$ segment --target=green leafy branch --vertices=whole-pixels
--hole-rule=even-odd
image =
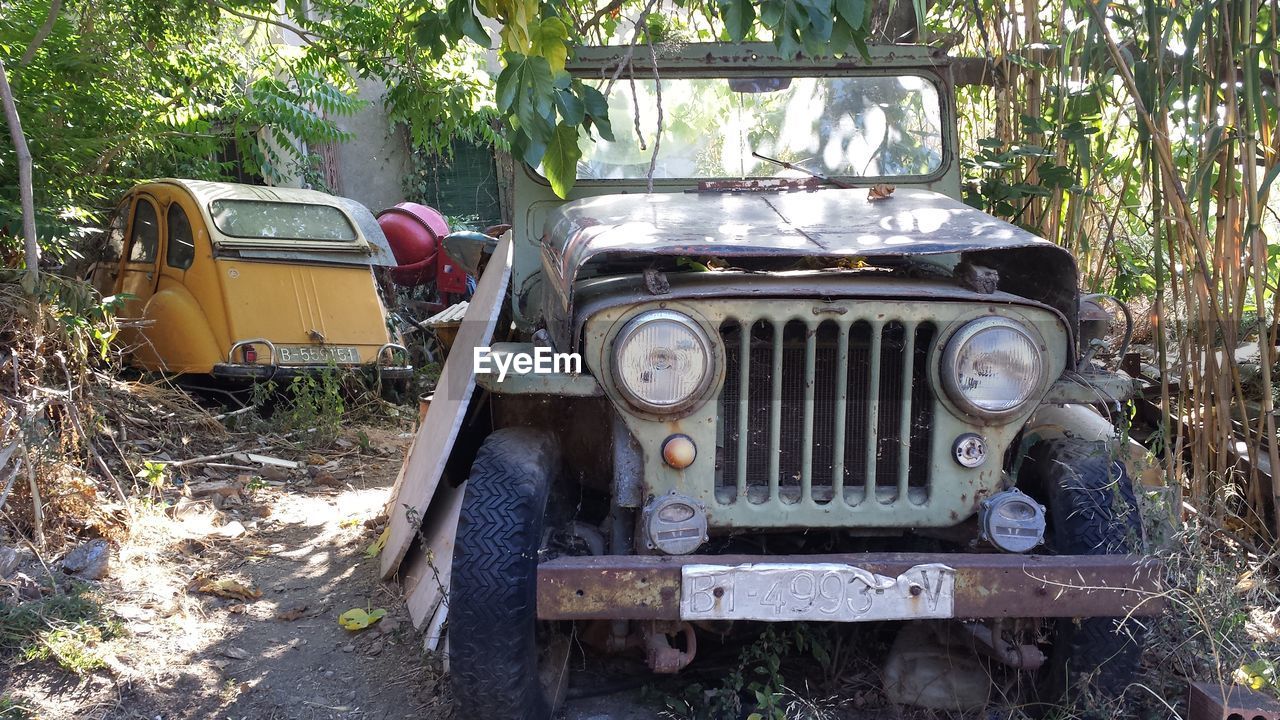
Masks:
[[[636,12],[631,47],[642,41],[649,45],[662,40],[657,31],[663,24],[646,22],[658,1],[628,3],[616,0],[597,10],[549,0],[476,0],[448,0],[444,8],[424,12],[419,18],[417,36],[436,53],[465,38],[488,47],[493,42],[479,20],[481,14],[499,22],[502,69],[496,81],[496,107],[513,154],[531,166],[540,166],[558,197],[566,197],[574,185],[582,140],[597,137],[606,141],[614,140],[606,99],[598,89],[569,74],[565,69],[573,47],[585,43],[589,30],[618,32],[617,18],[629,11]],[[735,42],[770,38],[782,54],[843,55],[855,49],[865,57],[873,4],[865,0],[718,0],[706,7],[689,0],[674,0],[675,7],[690,13],[701,11],[719,27],[719,39]]]

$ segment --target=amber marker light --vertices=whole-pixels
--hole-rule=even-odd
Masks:
[[[683,434],[676,434],[669,437],[663,442],[662,451],[664,462],[671,467],[678,469],[684,469],[691,465],[696,457],[696,448],[691,438]]]

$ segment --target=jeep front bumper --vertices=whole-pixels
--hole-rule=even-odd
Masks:
[[[1160,592],[1161,562],[1136,556],[1044,556],[1038,555],[863,553],[857,554],[785,556],[614,556],[562,557],[539,564],[537,582],[537,615],[545,620],[618,619],[647,620],[745,619],[774,621],[795,620],[860,621],[921,618],[1084,617],[1158,614],[1164,606]],[[949,583],[940,594],[939,567]]]

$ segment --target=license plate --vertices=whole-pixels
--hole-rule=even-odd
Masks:
[[[761,563],[734,566],[716,565],[685,565],[682,569],[681,620],[700,620],[815,621],[852,622],[953,617],[955,570],[942,564],[917,564],[896,577],[881,575],[851,565],[830,563],[780,564]]]
[[[303,345],[299,346],[280,346],[276,348],[279,364],[291,365],[359,364],[360,360],[357,348],[350,346],[334,346]]]

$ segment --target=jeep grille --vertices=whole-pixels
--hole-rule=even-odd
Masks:
[[[938,328],[928,322],[857,318],[803,322],[762,319],[725,320],[720,329],[726,351],[726,378],[719,401],[719,444],[723,452],[717,463],[716,499],[723,504],[780,502],[828,504],[837,499],[850,507],[859,505],[872,493],[882,505],[903,501],[921,504],[928,498],[934,400],[929,378],[930,354]]]

